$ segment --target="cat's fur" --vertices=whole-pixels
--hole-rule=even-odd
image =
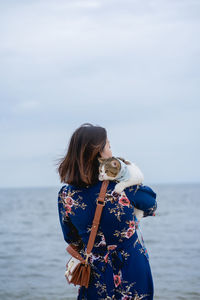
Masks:
[[[113,157],[105,159],[103,158],[99,158],[99,164],[100,162],[99,171],[99,180],[103,181],[104,180],[119,181],[116,185],[114,191],[115,192],[119,194],[121,194],[124,189],[130,186],[135,185],[142,184],[144,177],[141,171],[135,164],[123,159],[123,158],[116,157]],[[136,208],[134,208],[137,219],[140,220],[143,216],[143,211],[140,210]]]

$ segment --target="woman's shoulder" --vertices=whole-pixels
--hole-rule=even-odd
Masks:
[[[74,194],[88,194],[95,193],[95,194],[100,192],[101,187],[102,183],[102,181],[98,181],[97,183],[93,185],[89,185],[84,187],[72,185],[73,184],[66,184],[61,187],[58,194],[61,196],[63,194],[69,194],[67,193]],[[112,181],[110,181],[107,190],[114,189],[116,182]]]

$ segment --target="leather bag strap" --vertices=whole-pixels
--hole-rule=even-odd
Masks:
[[[110,181],[106,180],[102,182],[102,185],[100,191],[99,196],[97,200],[97,205],[95,213],[91,230],[87,246],[87,250],[86,252],[88,257],[91,252],[95,241],[95,240],[97,232],[99,225],[102,212],[103,208],[105,205],[105,198],[106,192],[109,182]]]
[[[81,261],[81,262],[84,261],[84,260],[78,251],[74,249],[70,244],[66,249],[71,256]]]

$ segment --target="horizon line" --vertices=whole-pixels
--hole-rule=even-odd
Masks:
[[[0,186],[0,189],[28,189],[45,188],[43,189],[52,188],[58,188],[62,186],[67,184],[62,183],[58,185],[48,185],[41,186],[43,185],[25,186]],[[175,185],[192,184],[200,184],[200,181],[191,181],[193,182],[187,181],[188,182],[183,181],[183,182],[151,182],[147,184],[142,184],[145,185],[149,185],[147,186],[154,185]]]

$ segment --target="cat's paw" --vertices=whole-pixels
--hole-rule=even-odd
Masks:
[[[121,194],[122,193],[124,189],[124,185],[120,183],[116,184],[114,191],[115,192],[118,194]]]
[[[144,211],[141,210],[134,207],[134,212],[136,217],[139,223],[141,220],[144,216]]]

